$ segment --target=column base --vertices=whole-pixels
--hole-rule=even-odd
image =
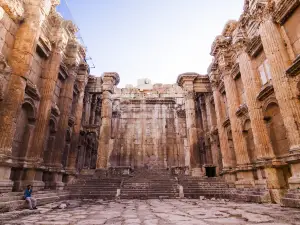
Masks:
[[[96,178],[106,178],[108,175],[108,170],[104,168],[100,168],[102,169],[96,169],[93,177]]]
[[[10,167],[2,166],[0,166],[0,193],[11,192],[13,188],[13,183],[10,179],[11,169]]]

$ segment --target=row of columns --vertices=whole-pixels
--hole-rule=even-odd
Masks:
[[[237,175],[236,187],[249,187],[265,185],[270,191],[274,201],[277,203],[284,192],[282,189],[286,188],[281,170],[279,170],[272,166],[263,166],[263,173],[257,172],[258,180],[254,180],[252,168],[247,166],[251,164],[250,157],[247,151],[247,145],[241,129],[241,125],[236,113],[240,105],[239,98],[235,82],[231,74],[232,65],[231,58],[231,54],[236,54],[242,81],[244,85],[245,97],[255,145],[255,154],[257,159],[256,163],[263,162],[269,159],[274,159],[275,156],[262,111],[261,103],[256,99],[261,90],[261,84],[256,63],[246,51],[247,38],[243,37],[245,33],[242,29],[238,27],[239,37],[234,39],[232,46],[236,52],[232,52],[231,44],[221,44],[216,53],[213,53],[217,59],[218,67],[212,67],[210,74],[217,116],[217,121],[224,167],[224,173],[228,167],[235,168]],[[261,39],[263,50],[270,65],[272,83],[276,97],[287,133],[290,146],[290,155],[298,155],[300,147],[300,139],[298,126],[299,122],[300,104],[295,92],[292,90],[290,78],[286,75],[286,71],[291,65],[291,60],[289,57],[287,49],[280,33],[280,26],[273,21],[270,14],[266,13],[260,22],[258,33]],[[222,107],[221,94],[218,88],[219,80],[223,80],[227,99],[228,111],[234,146],[234,153],[236,160],[232,158],[232,152],[228,146],[228,139],[226,130],[223,125],[224,119],[224,111]],[[289,184],[290,188],[300,187],[300,172],[298,163],[291,164],[293,176],[289,180]],[[228,180],[232,182],[235,180],[235,175],[230,177],[229,172],[224,175],[229,176]]]

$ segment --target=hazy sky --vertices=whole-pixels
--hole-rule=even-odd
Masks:
[[[127,84],[135,84],[138,78],[150,78],[153,83],[175,83],[178,75],[185,72],[196,72],[205,75],[211,60],[210,49],[216,35],[221,33],[226,22],[230,19],[238,19],[242,11],[244,0],[67,0],[72,14],[79,28],[96,68],[91,70],[91,74],[99,76],[104,72],[118,72],[121,78],[119,87],[123,87]]]

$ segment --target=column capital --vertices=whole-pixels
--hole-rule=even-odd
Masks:
[[[185,88],[187,88],[187,86],[191,87],[188,89],[193,89],[193,83],[195,79],[199,76],[201,76],[197,73],[192,72],[188,72],[186,73],[180,74],[177,79],[177,83],[180,87]]]
[[[102,88],[104,92],[107,91],[111,92],[112,94],[114,86],[118,85],[118,84],[120,80],[119,74],[115,72],[105,72],[102,76],[102,82],[103,80]]]

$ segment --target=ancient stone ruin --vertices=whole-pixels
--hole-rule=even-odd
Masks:
[[[41,204],[61,199],[76,198],[171,198],[183,197],[196,198],[200,196],[233,199],[258,203],[271,202],[293,207],[300,207],[300,23],[300,0],[246,0],[244,10],[238,21],[229,21],[212,45],[211,54],[214,58],[208,70],[208,74],[186,73],[179,75],[176,84],[152,84],[150,79],[140,79],[137,86],[131,85],[119,89],[118,84],[122,76],[115,72],[107,72],[100,76],[93,76],[85,59],[85,50],[76,38],[77,26],[70,21],[64,20],[55,8],[59,2],[54,0],[0,0],[0,190],[0,212],[24,207],[20,192],[29,184],[33,185]]]

